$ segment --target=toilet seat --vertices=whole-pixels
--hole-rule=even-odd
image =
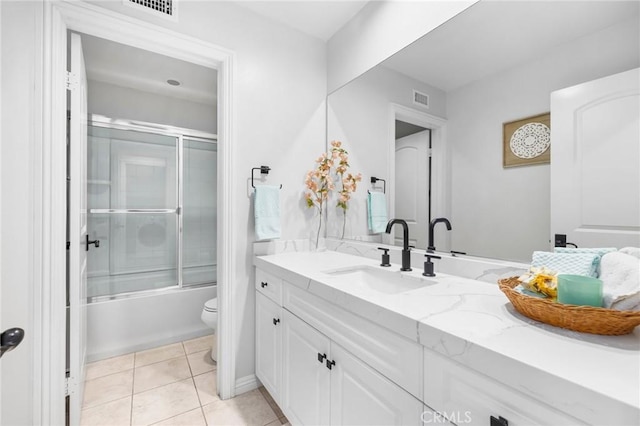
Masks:
[[[218,302],[217,298],[214,298],[207,301],[204,306],[204,310],[207,312],[213,312],[217,313],[218,309],[217,308]]]

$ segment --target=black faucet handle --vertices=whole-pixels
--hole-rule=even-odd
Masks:
[[[390,261],[390,257],[388,253],[389,249],[390,248],[386,248],[380,247],[378,249],[383,251],[381,262],[380,266],[386,267],[390,267],[391,266]]]
[[[466,252],[451,250],[450,252],[454,257],[456,254],[463,255],[467,255],[467,253]]]
[[[441,256],[439,256],[427,253],[423,256],[427,257],[428,261],[431,261],[431,259],[441,259]]]

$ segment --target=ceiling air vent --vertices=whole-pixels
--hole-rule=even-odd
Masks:
[[[134,7],[146,10],[151,12],[157,16],[162,16],[173,20],[177,20],[177,13],[176,4],[177,0],[123,0],[123,3]]]
[[[418,91],[417,90],[413,90],[413,103],[424,107],[429,108],[429,95],[426,94]]]

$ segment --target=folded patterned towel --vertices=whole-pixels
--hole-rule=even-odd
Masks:
[[[603,307],[620,310],[640,310],[640,259],[624,253],[615,252],[605,254],[601,260],[601,274],[600,278],[603,283]]]
[[[572,274],[597,277],[597,269],[600,258],[599,254],[591,253],[554,253],[539,251],[534,251],[532,258],[532,266],[536,267],[540,267],[544,266],[560,274]]]
[[[583,254],[585,253],[590,254],[597,254],[599,257],[597,262],[596,273],[596,277],[600,277],[600,260],[604,254],[617,251],[617,248],[613,247],[603,248],[581,248],[559,247],[555,247],[554,250],[555,253],[560,253]]]

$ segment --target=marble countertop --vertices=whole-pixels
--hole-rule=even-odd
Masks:
[[[374,322],[535,398],[588,423],[603,424],[637,423],[640,419],[640,326],[631,334],[624,336],[600,336],[569,331],[537,322],[518,314],[497,285],[440,273],[434,278],[423,278],[420,271],[400,272],[397,263],[388,268],[381,268],[378,261],[334,251],[292,252],[254,257],[256,266],[343,308]],[[412,280],[428,279],[428,285],[397,294],[388,294],[370,289],[351,285],[345,280],[326,272],[360,265],[397,272],[403,279]]]

